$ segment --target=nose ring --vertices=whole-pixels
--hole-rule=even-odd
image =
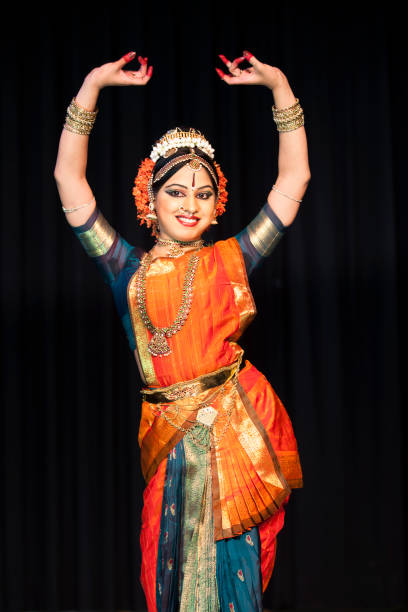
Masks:
[[[189,215],[191,216],[195,214],[197,212],[196,210],[192,211],[187,211],[184,207],[180,205],[179,207],[179,211],[183,211]]]

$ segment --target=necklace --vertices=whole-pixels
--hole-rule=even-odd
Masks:
[[[167,254],[170,257],[177,257],[183,254],[185,250],[181,247],[191,247],[195,248],[202,247],[205,241],[201,239],[194,241],[183,241],[175,239],[165,239],[157,238],[156,243],[157,246],[171,246]]]
[[[149,352],[154,356],[166,356],[171,353],[171,349],[168,343],[167,339],[179,331],[184,324],[188,316],[191,306],[193,295],[193,283],[195,275],[200,259],[197,254],[191,255],[183,284],[182,299],[175,321],[168,327],[158,327],[154,326],[147,312],[145,283],[147,270],[153,258],[152,254],[148,253],[142,259],[136,278],[136,284],[137,302],[140,315],[144,324],[153,336],[147,347]]]

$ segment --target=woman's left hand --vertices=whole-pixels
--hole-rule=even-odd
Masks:
[[[217,73],[223,81],[230,85],[263,85],[273,90],[283,85],[287,84],[287,80],[282,71],[277,68],[261,62],[253,55],[249,51],[244,51],[242,56],[235,59],[231,62],[223,55],[218,55],[229,70],[229,74],[225,74],[222,70],[216,68]],[[251,64],[251,68],[240,69],[239,64],[245,60]]]

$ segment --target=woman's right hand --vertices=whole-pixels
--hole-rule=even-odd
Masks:
[[[138,57],[140,67],[138,71],[123,70],[123,67],[135,58],[136,54],[134,51],[128,53],[118,60],[114,62],[107,63],[95,68],[86,76],[84,84],[100,90],[105,87],[112,86],[146,85],[152,76],[153,66],[147,66],[147,57]]]
[[[92,202],[92,206],[88,206],[67,214],[67,220],[71,225],[76,226],[82,225],[87,220],[94,210],[93,193],[86,179],[86,171],[89,136],[77,135],[63,128],[61,136],[57,160],[54,173],[62,204],[66,208],[74,208],[84,203]],[[134,59],[136,52],[130,52],[115,62],[110,62],[93,69],[85,78],[80,89],[75,97],[76,104],[89,111],[93,111],[96,107],[100,90],[107,86],[146,85],[152,76],[153,67],[147,67],[147,58],[139,57],[140,68],[136,71],[123,70],[124,66]]]

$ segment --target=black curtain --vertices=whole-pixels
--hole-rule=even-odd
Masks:
[[[214,72],[218,52],[234,58],[245,49],[285,72],[305,111],[312,179],[298,216],[274,254],[253,277],[252,286],[259,314],[242,341],[247,357],[267,376],[292,417],[304,471],[304,489],[293,492],[278,543],[277,565],[264,599],[266,607],[391,607],[406,604],[406,450],[403,442],[407,427],[402,365],[405,299],[403,294],[406,220],[404,168],[406,107],[403,19],[389,6],[358,11],[343,4],[326,10],[291,3],[239,8],[211,2],[144,6],[122,3],[107,6],[69,4],[45,11],[40,5],[11,7],[12,17],[2,22],[1,193],[2,374],[1,393],[0,605],[5,609],[144,609],[144,598],[139,580],[140,565],[139,538],[143,487],[137,438],[140,410],[138,373],[110,293],[65,221],[52,175],[66,107],[90,69],[133,50],[148,56],[156,72],[146,88],[108,88],[101,93],[99,113],[90,144],[88,178],[102,212],[131,244],[151,245],[147,232],[138,226],[131,191],[137,168],[157,137],[174,125],[192,125],[203,131],[216,149],[216,157],[229,181],[229,208],[212,237],[218,240],[235,234],[250,221],[264,202],[277,173],[278,138],[271,114],[272,96],[265,88],[227,87]]]

